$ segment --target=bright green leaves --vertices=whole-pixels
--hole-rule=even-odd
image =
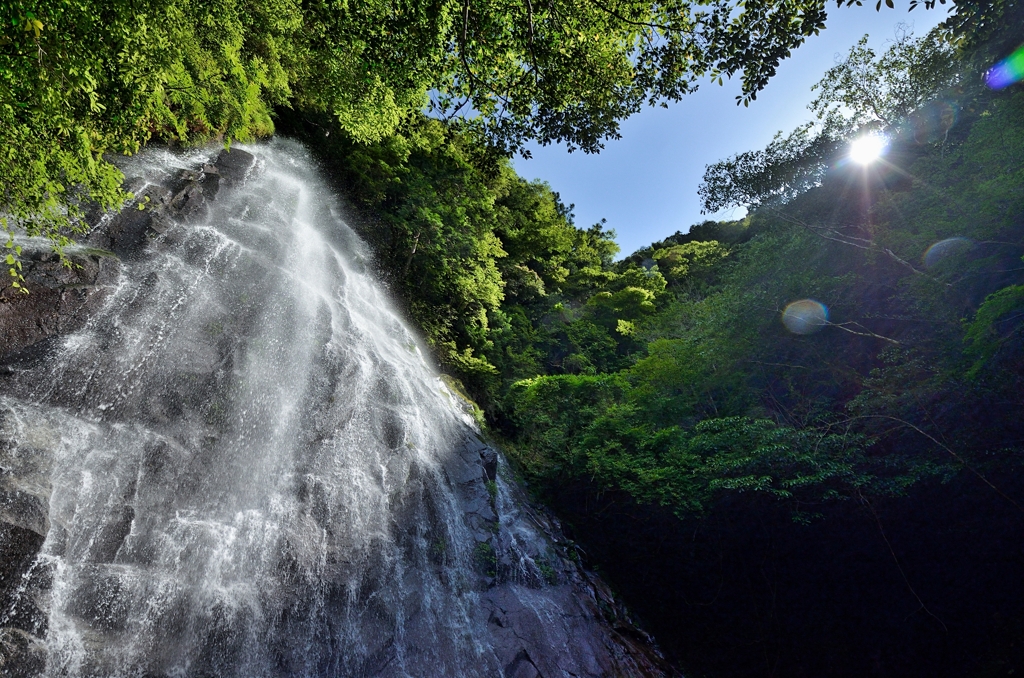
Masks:
[[[22,275],[22,264],[18,257],[22,255],[22,250],[21,246],[15,244],[14,238],[9,236],[3,248],[9,251],[3,258],[8,267],[9,284],[15,289],[22,293],[28,294],[28,290],[24,285],[24,279]],[[0,226],[6,230],[8,218],[4,217],[0,219]],[[4,285],[0,285],[0,289],[3,289]]]
[[[906,122],[914,111],[958,81],[952,47],[937,28],[922,38],[914,39],[910,33],[902,32],[883,54],[877,55],[867,44],[868,36],[864,36],[850,51],[845,59],[827,71],[823,79],[811,89],[820,92],[809,107],[821,120],[840,110],[855,128],[870,123],[880,123],[886,128],[894,130]]]
[[[66,233],[82,232],[82,206],[92,203],[105,210],[122,204],[121,173],[104,158],[105,152],[135,152],[154,135],[187,143],[201,143],[216,135],[243,138],[272,131],[266,93],[268,68],[246,45],[246,38],[266,44],[267,35],[258,35],[241,8],[231,1],[201,10],[180,3],[150,5],[146,3],[46,3],[34,6],[35,15],[24,14],[39,46],[22,45],[0,52],[0,145],[8,151],[0,156],[0,174],[6,179],[3,209],[10,217],[4,230],[30,236],[46,235],[59,253],[68,241]],[[218,20],[206,21],[198,15],[207,11]]]
[[[15,255],[8,253],[5,258],[5,262],[9,267],[9,276],[13,279],[12,283],[15,288],[24,289],[21,284],[24,280],[21,274],[22,269],[22,265],[21,261],[15,259]]]
[[[472,136],[456,133],[438,121],[419,116],[410,120],[401,131],[372,146],[354,143],[351,138],[330,138],[327,159],[351,188],[350,195],[364,207],[375,211],[379,227],[366,234],[376,246],[393,283],[409,299],[411,316],[420,324],[442,362],[475,387],[497,373],[486,356],[493,345],[489,336],[489,314],[498,309],[505,296],[503,271],[506,254],[501,240],[493,231],[497,218],[495,204],[511,175],[503,161],[489,156],[474,157],[479,150]]]
[[[1,19],[0,28],[0,46],[8,45],[16,41],[19,33],[38,41],[44,29],[44,25],[33,11],[28,11],[23,13],[17,12],[17,5],[6,6],[2,7],[6,16]]]
[[[974,320],[967,325],[965,336],[966,347],[965,352],[973,361],[968,373],[969,377],[976,378],[985,373],[992,374],[1005,370],[1018,371],[1022,363],[1020,345],[1024,339],[1024,285],[1012,285],[1004,288],[988,296],[976,312]],[[1006,358],[1016,358],[1015,364],[997,364],[996,357],[1001,351],[1009,354]]]
[[[668,280],[673,282],[681,280],[692,274],[697,275],[708,271],[713,268],[728,255],[728,250],[716,241],[694,241],[672,246],[654,251],[653,258],[658,265],[659,272]]]
[[[27,33],[31,32],[36,40],[39,39],[44,27],[43,23],[39,20],[30,12],[23,19],[23,30]]]
[[[28,12],[20,1],[5,7],[12,18],[4,24],[0,65],[0,171],[5,183],[2,211],[10,216],[4,231],[49,237],[59,252],[69,233],[81,229],[82,206],[91,202],[107,209],[123,203],[120,173],[107,161],[106,153],[134,153],[153,137],[182,144],[202,144],[215,138],[247,140],[273,133],[272,106],[294,103],[331,114],[339,128],[362,141],[377,140],[395,130],[403,114],[421,107],[427,80],[397,66],[387,73],[360,56],[359,30],[369,31],[377,23],[348,24],[346,31],[333,35],[326,24],[341,18],[303,9],[297,0],[262,0],[257,3],[217,0],[211,3],[43,2]],[[381,73],[366,75],[364,64]]]
[[[530,473],[554,485],[583,475],[595,480],[600,487],[624,489],[640,502],[670,506],[679,513],[702,511],[724,493],[761,492],[781,498],[799,497],[806,500],[849,493],[871,481],[861,468],[864,461],[862,439],[845,433],[784,427],[767,420],[735,416],[705,418],[689,430],[674,425],[656,426],[628,381],[614,375],[550,376],[517,382],[508,394],[520,439],[515,448]]]

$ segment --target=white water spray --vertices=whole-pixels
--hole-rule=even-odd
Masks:
[[[0,414],[15,456],[46,452],[42,481],[51,484],[47,540],[0,627],[10,622],[29,597],[45,612],[28,631],[45,640],[45,676],[496,676],[538,665],[548,674],[606,675],[616,661],[609,636],[599,634],[597,651],[581,639],[600,615],[592,601],[569,604],[564,591],[556,597],[551,566],[539,564],[547,543],[514,509],[508,485],[499,478],[490,506],[510,513],[488,531],[468,520],[464,483],[485,487],[479,466],[464,465],[468,422],[377,284],[365,270],[366,248],[343,221],[337,204],[300,145],[278,141],[254,150],[261,161],[242,187],[222,191],[198,224],[176,224],[150,244],[147,256],[125,263],[120,281],[102,310],[46,360],[11,379],[13,393],[0,398]],[[127,169],[154,184],[202,159],[150,151]],[[493,589],[498,568],[503,570],[504,588]],[[486,517],[489,507],[471,509]]]

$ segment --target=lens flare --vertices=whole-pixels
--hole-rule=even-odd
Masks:
[[[812,334],[819,331],[828,324],[828,310],[824,304],[810,299],[804,299],[787,304],[782,315],[782,321],[786,328],[791,332],[802,335]]]
[[[1001,89],[1024,79],[1024,46],[1021,46],[1011,55],[994,66],[987,72],[985,77],[987,85],[993,89]]]
[[[973,245],[972,241],[963,237],[954,237],[939,241],[929,247],[925,252],[923,256],[923,262],[926,268],[931,268],[937,265],[942,261],[953,255],[969,250]]]
[[[910,115],[906,125],[901,129],[904,134],[909,133],[917,144],[935,143],[944,139],[957,120],[958,109],[955,105],[948,101],[940,99],[928,103]]]
[[[880,157],[884,151],[887,143],[885,138],[879,135],[871,134],[859,138],[853,141],[850,146],[849,156],[852,161],[858,164],[865,165],[872,163]]]

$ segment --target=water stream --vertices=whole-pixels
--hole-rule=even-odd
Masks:
[[[206,217],[194,224],[175,226],[151,245],[147,256],[124,263],[117,288],[84,330],[63,338],[49,358],[15,377],[0,402],[4,425],[24,455],[45,449],[51,494],[47,538],[19,596],[46,598],[32,632],[45,639],[46,676],[498,676],[508,667],[495,651],[492,630],[481,615],[480,538],[468,523],[446,463],[467,437],[467,417],[425,359],[423,351],[365,265],[369,253],[343,220],[338,204],[300,145],[280,140],[256,149],[260,162],[241,188],[221,191]],[[527,543],[537,535],[518,527],[493,542],[511,544],[505,563],[540,631],[560,614],[557,602],[545,601]],[[153,184],[203,159],[151,150],[125,170]],[[512,508],[507,485],[501,479],[497,501]],[[19,613],[14,601],[0,626]]]

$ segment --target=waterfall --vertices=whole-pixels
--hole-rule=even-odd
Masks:
[[[102,306],[79,330],[51,343],[43,354],[9,369],[0,393],[1,467],[17,476],[3,496],[44,497],[37,530],[46,537],[0,614],[0,624],[36,640],[45,676],[372,676],[625,675],[636,670],[636,653],[607,628],[594,598],[516,501],[506,468],[475,436],[471,418],[429,364],[416,334],[408,328],[368,269],[369,252],[342,217],[341,207],[303,148],[293,141],[278,140],[248,149],[259,161],[231,186],[222,186],[186,218],[154,220],[140,255],[126,256]],[[169,180],[212,160],[209,149],[184,155],[152,150],[128,162],[141,213],[155,209],[143,196],[157,196]]]

